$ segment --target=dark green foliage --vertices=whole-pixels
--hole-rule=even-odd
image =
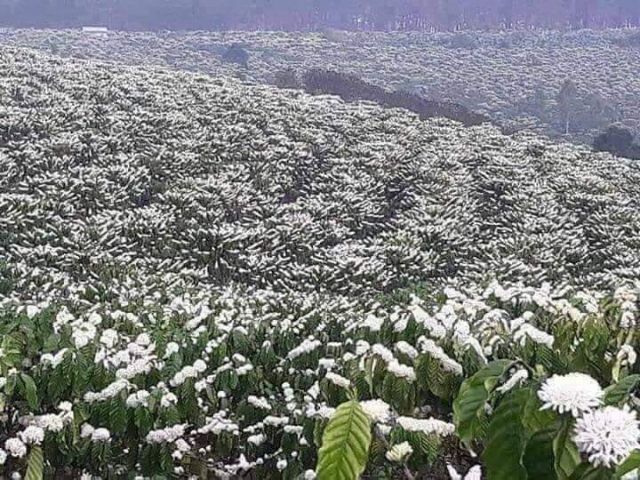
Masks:
[[[368,83],[354,75],[345,74],[329,70],[313,69],[305,73],[303,81],[305,90],[311,93],[320,93],[337,95],[346,101],[357,101],[364,100],[376,102],[385,107],[404,108],[419,114],[421,118],[443,117],[460,122],[467,126],[476,125],[490,121],[487,117],[471,111],[461,105],[447,102],[439,102],[428,100],[418,95],[402,91],[390,91],[372,84]]]
[[[223,53],[222,58],[223,62],[238,64],[244,68],[248,68],[249,54],[240,44],[234,43]]]
[[[640,159],[640,145],[635,143],[633,133],[627,128],[615,125],[611,125],[607,130],[596,137],[593,143],[593,148],[598,151],[604,151],[612,153],[616,155],[636,159]]]

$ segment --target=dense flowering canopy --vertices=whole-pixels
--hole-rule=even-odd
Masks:
[[[640,258],[640,171],[627,162],[526,134],[506,137],[491,125],[467,129],[445,120],[421,121],[406,112],[247,85],[233,80],[164,70],[55,59],[28,50],[0,48],[0,172],[0,285],[2,393],[10,399],[0,459],[13,468],[50,441],[61,442],[65,462],[84,465],[95,474],[126,471],[133,455],[135,472],[184,474],[186,466],[198,465],[222,476],[275,471],[312,478],[319,432],[353,388],[358,390],[364,411],[375,423],[376,434],[391,439],[403,435],[428,443],[452,440],[457,431],[450,415],[426,405],[426,393],[451,400],[464,378],[507,353],[556,348],[555,324],[582,326],[592,318],[603,319],[624,338],[636,328]],[[548,379],[538,395],[554,411],[585,415],[599,406],[603,391],[594,379],[572,374]],[[505,395],[530,380],[528,369],[517,368],[494,383]],[[618,345],[606,355],[623,370],[636,361],[635,347]],[[588,437],[580,447],[591,455],[609,451],[597,438]],[[391,458],[410,461],[424,452],[399,446]],[[587,424],[576,431],[579,440],[590,432]]]

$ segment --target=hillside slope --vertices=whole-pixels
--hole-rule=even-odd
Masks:
[[[639,282],[640,240],[640,173],[634,164],[572,146],[551,144],[533,136],[507,137],[488,125],[466,128],[448,121],[423,121],[407,111],[240,84],[236,81],[168,71],[60,59],[3,47],[0,51],[0,393],[0,476],[28,478],[161,477],[311,479],[322,471],[323,434],[338,407],[357,390],[360,438],[369,436],[369,418],[376,422],[374,442],[357,443],[368,463],[363,478],[417,477],[450,480],[449,467],[495,479],[494,470],[520,471],[525,444],[503,434],[497,446],[466,421],[488,423],[488,430],[524,432],[522,418],[500,412],[515,398],[525,398],[528,412],[542,408],[547,388],[560,374],[559,397],[571,403],[594,384],[596,406],[607,387],[618,402],[638,406],[630,385],[637,385]],[[558,436],[569,435],[559,415],[550,410],[532,438],[559,424]],[[407,464],[391,463],[393,450],[404,437],[413,451]],[[544,450],[526,467],[560,464]],[[617,409],[629,417],[630,439],[640,435],[633,412]],[[481,447],[472,458],[463,442],[473,434]],[[608,450],[614,434],[604,429],[597,435]],[[635,439],[618,455],[621,462],[636,446]],[[471,407],[458,407],[483,389]],[[500,401],[493,413],[485,406]]]
[[[0,255],[25,270],[64,272],[76,279],[122,274],[134,267],[140,271],[191,272],[218,285],[230,281],[278,289],[325,289],[346,293],[389,289],[425,279],[466,278],[476,280],[494,275],[502,280],[567,280],[594,285],[637,274],[640,263],[640,171],[629,164],[570,146],[556,146],[532,137],[508,138],[487,125],[468,129],[445,121],[422,121],[402,110],[384,110],[367,104],[347,105],[334,98],[306,96],[195,75],[59,60],[7,48],[1,51],[0,170],[7,173],[0,178]]]

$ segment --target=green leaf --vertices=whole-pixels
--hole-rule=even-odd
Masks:
[[[570,480],[611,480],[613,477],[613,473],[610,469],[603,467],[595,467],[589,464],[584,463],[580,465],[574,472]]]
[[[38,401],[37,388],[34,381],[30,376],[25,374],[21,374],[20,376],[25,388],[25,397],[29,405],[32,410],[36,410],[38,406]]]
[[[371,441],[371,427],[369,419],[357,401],[351,400],[340,405],[330,420],[323,433],[322,444],[318,454],[318,462],[316,470],[318,480],[356,480],[365,468],[368,456],[368,452]]]
[[[460,383],[457,376],[450,372],[445,371],[442,366],[440,361],[428,354],[421,354],[416,361],[416,373],[418,377],[418,384],[423,388],[429,390],[432,394],[445,401],[450,401],[458,389]]]
[[[571,432],[573,424],[572,419],[564,417],[562,421],[561,425],[553,441],[554,465],[558,480],[565,480],[569,479],[576,468],[581,462],[580,456],[576,446],[571,439]]]
[[[117,433],[123,433],[126,428],[127,424],[127,410],[125,404],[121,400],[117,398],[112,400],[110,405],[109,414],[109,425],[112,432]]]
[[[17,375],[9,375],[7,378],[5,386],[5,394],[8,396],[12,396],[15,390],[17,382]]]
[[[617,383],[612,385],[605,389],[605,403],[608,405],[617,405],[626,400],[633,391],[640,383],[640,374],[634,374],[623,378]]]
[[[43,480],[44,461],[42,449],[38,446],[33,446],[30,453],[28,458],[27,469],[25,477],[25,480]]]
[[[487,471],[487,476],[493,480],[527,480],[527,471],[523,464],[522,459],[526,443],[525,429],[522,423],[523,413],[530,394],[530,389],[520,389],[509,393],[498,405],[490,422],[487,437],[487,445],[482,455]]]
[[[527,402],[523,415],[523,423],[530,435],[538,431],[551,428],[557,420],[557,414],[549,409],[545,410],[541,410],[542,404],[538,398],[536,390],[532,389]]]
[[[640,468],[640,450],[636,450],[621,464],[617,468],[615,472],[615,478],[617,479],[622,477],[626,474]]]
[[[549,461],[553,458],[553,441],[557,433],[557,428],[549,428],[547,429],[538,431],[534,433],[527,443],[523,459],[523,463],[527,471],[529,479],[542,480],[556,480],[557,478],[553,462]]]
[[[468,379],[464,381],[453,404],[454,421],[459,436],[462,441],[469,445],[480,430],[481,424],[481,417],[490,394],[499,379],[511,363],[509,360],[501,360],[492,362]]]
[[[436,461],[440,452],[441,440],[437,435],[427,435],[421,432],[410,432],[409,439],[410,444],[427,459],[428,463],[431,464]]]

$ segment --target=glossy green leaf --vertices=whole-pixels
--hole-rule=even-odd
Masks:
[[[453,404],[454,422],[456,426],[458,434],[461,440],[468,444],[472,442],[480,430],[481,424],[480,416],[481,417],[490,394],[498,380],[504,373],[511,363],[508,359],[492,362],[468,379],[463,382]]]
[[[554,458],[553,447],[553,441],[557,433],[557,429],[552,428],[538,431],[533,434],[527,443],[523,459],[523,463],[527,471],[529,480],[556,480],[557,478],[555,471],[553,459]]]
[[[605,403],[608,405],[617,405],[626,400],[636,387],[637,388],[640,383],[640,374],[634,374],[623,378],[617,383],[612,385],[605,389]]]
[[[529,389],[521,389],[511,392],[500,402],[491,418],[487,435],[487,443],[482,456],[486,467],[488,479],[496,480],[527,480],[527,473],[522,460],[526,443],[526,435],[522,420],[524,410],[530,394]]]
[[[617,468],[615,472],[615,478],[617,479],[621,478],[628,473],[640,468],[640,450],[636,450],[621,464]]]
[[[558,480],[564,480],[569,479],[574,471],[581,461],[579,453],[576,446],[572,440],[571,435],[573,424],[573,419],[567,418],[563,418],[562,423],[553,441],[554,466]]]
[[[316,471],[318,480],[356,480],[363,471],[366,465],[371,438],[371,427],[369,419],[357,401],[351,400],[340,405],[330,420],[324,431],[322,439],[322,446],[319,451]]]
[[[38,401],[37,388],[34,381],[31,376],[25,374],[21,374],[20,377],[24,385],[24,394],[27,401],[31,409],[36,410],[38,406]]]
[[[33,446],[29,455],[27,463],[27,469],[25,477],[25,480],[42,480],[44,475],[44,460],[43,453],[41,447],[37,446]]]

